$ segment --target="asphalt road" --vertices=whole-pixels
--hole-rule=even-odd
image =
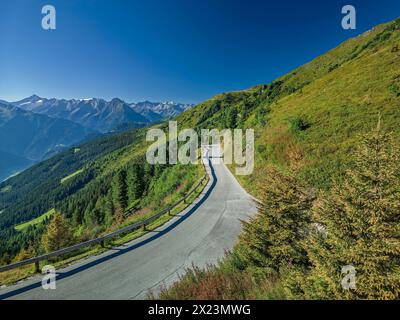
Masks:
[[[244,220],[255,214],[256,208],[251,196],[247,194],[227,168],[217,160],[213,160],[208,166],[211,179],[200,197],[188,208],[181,214],[171,220],[166,224],[142,237],[122,246],[113,248],[98,256],[87,258],[63,269],[57,270],[56,290],[44,290],[41,285],[42,276],[37,276],[9,287],[0,289],[0,299],[143,299],[150,290],[157,291],[162,284],[168,285],[174,282],[183,271],[193,263],[198,266],[204,266],[209,263],[215,263],[223,257],[225,251],[233,247],[241,230],[240,219]]]

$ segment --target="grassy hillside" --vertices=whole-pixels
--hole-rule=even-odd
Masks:
[[[398,299],[400,295],[400,247],[399,230],[400,222],[398,212],[400,197],[400,142],[400,52],[394,49],[400,42],[400,18],[347,41],[331,51],[267,85],[261,85],[247,90],[219,95],[180,116],[181,127],[254,128],[256,135],[256,174],[239,178],[246,189],[262,200],[257,215],[250,223],[244,223],[244,230],[235,248],[220,264],[203,269],[193,268],[170,288],[162,288],[159,298],[168,299]],[[342,268],[348,264],[357,271],[356,289],[346,291],[342,286]],[[379,117],[380,125],[376,130]]]
[[[25,230],[32,226],[42,223],[51,218],[51,217],[55,212],[55,210],[54,209],[50,209],[50,210],[38,217],[27,222],[15,226],[15,230],[20,232]]]
[[[315,186],[325,188],[329,187],[331,177],[341,175],[349,164],[347,156],[357,142],[358,134],[368,132],[376,125],[379,113],[382,117],[383,123],[386,128],[400,133],[399,122],[400,118],[400,52],[392,52],[392,48],[400,43],[399,20],[394,22],[378,26],[372,30],[345,42],[322,56],[278,79],[267,85],[260,85],[247,90],[222,94],[211,99],[180,115],[178,119],[180,127],[214,128],[254,128],[256,136],[256,172],[269,164],[275,164],[283,169],[296,168],[300,176]],[[245,187],[254,185],[261,175],[252,175],[241,179]],[[249,187],[247,189],[257,195],[257,190]]]

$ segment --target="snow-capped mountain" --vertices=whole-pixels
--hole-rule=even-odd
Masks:
[[[133,110],[142,115],[148,119],[153,122],[159,121],[175,117],[176,116],[193,106],[192,104],[187,104],[177,103],[172,101],[164,102],[155,102],[145,101],[143,102],[133,103],[130,105]]]
[[[174,117],[193,105],[171,102],[155,103],[147,101],[138,103],[128,104],[121,99],[115,98],[110,101],[95,98],[85,99],[49,99],[40,97],[35,94],[27,98],[11,103],[0,100],[0,150],[1,160],[0,181],[16,171],[22,170],[31,164],[92,136],[113,131],[122,131],[150,124]]]
[[[75,99],[69,100],[52,98],[52,99],[42,98],[35,95],[11,104],[27,111],[31,111],[35,113],[44,114],[51,117],[65,119],[79,124],[87,128],[103,133],[109,132],[122,124],[135,123],[139,126],[150,122],[149,120],[133,110],[129,105],[120,99],[115,98],[110,101],[95,98],[91,99]]]
[[[16,102],[12,103],[12,104],[17,106],[22,109],[26,111],[32,111],[37,108],[41,107],[44,103],[46,99],[40,98],[40,97],[36,95],[32,95],[32,96]]]
[[[107,101],[103,99],[94,98],[88,99],[73,99],[69,100],[52,98],[52,99],[43,98],[33,94],[32,96],[19,101],[13,102],[12,104],[24,110],[46,115],[53,118],[59,118],[68,120],[79,124],[92,130],[103,133],[109,132],[122,127],[138,127],[170,118],[174,117],[191,107],[193,105],[170,102],[151,102],[147,101],[143,102],[129,104],[122,100],[117,98]]]

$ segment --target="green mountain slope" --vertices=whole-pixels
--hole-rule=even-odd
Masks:
[[[244,225],[244,229],[234,250],[220,264],[203,269],[193,268],[170,288],[162,289],[159,298],[166,299],[398,299],[400,295],[399,205],[400,91],[400,49],[400,18],[346,42],[322,56],[267,85],[258,86],[244,91],[219,95],[180,117],[182,125],[254,128],[256,133],[256,174],[240,178],[245,187],[261,199],[257,217]],[[355,271],[354,286],[346,287],[346,267]]]
[[[400,43],[399,19],[393,22],[379,26],[355,38],[349,40],[320,57],[267,85],[260,85],[248,90],[221,94],[180,115],[178,119],[180,127],[254,128],[256,136],[256,172],[269,164],[275,164],[282,168],[296,167],[303,178],[317,187],[328,187],[332,176],[340,176],[349,164],[347,155],[359,139],[358,134],[367,132],[376,125],[380,113],[385,127],[399,133],[400,101],[400,53],[391,50]],[[258,181],[260,174],[241,178],[245,186],[249,186]],[[257,192],[252,188],[247,188],[251,192]]]
[[[31,244],[35,247],[37,255],[41,250],[40,239],[45,228],[43,224],[31,224],[21,232],[14,228],[18,225],[39,217],[54,208],[66,217],[74,234],[75,242],[83,241],[116,227],[125,220],[123,216],[129,212],[144,214],[164,207],[183,195],[195,183],[202,173],[200,166],[189,166],[149,165],[144,159],[147,144],[143,141],[145,130],[136,130],[128,132],[99,138],[71,149],[33,166],[20,174],[0,184],[0,253],[0,259],[6,264],[22,249]]]

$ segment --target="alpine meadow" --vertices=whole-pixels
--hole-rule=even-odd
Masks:
[[[191,268],[170,288],[163,287],[158,298],[166,299],[400,299],[400,180],[399,141],[400,127],[400,18],[392,22],[381,25],[344,43],[314,60],[267,85],[260,85],[248,90],[221,94],[178,117],[178,121],[188,126],[256,128],[255,174],[239,178],[246,189],[259,199],[257,216],[249,222],[244,222],[244,229],[236,246],[217,266]],[[353,266],[356,271],[357,287],[353,290],[343,290],[341,280],[346,276],[341,272],[344,266]]]

